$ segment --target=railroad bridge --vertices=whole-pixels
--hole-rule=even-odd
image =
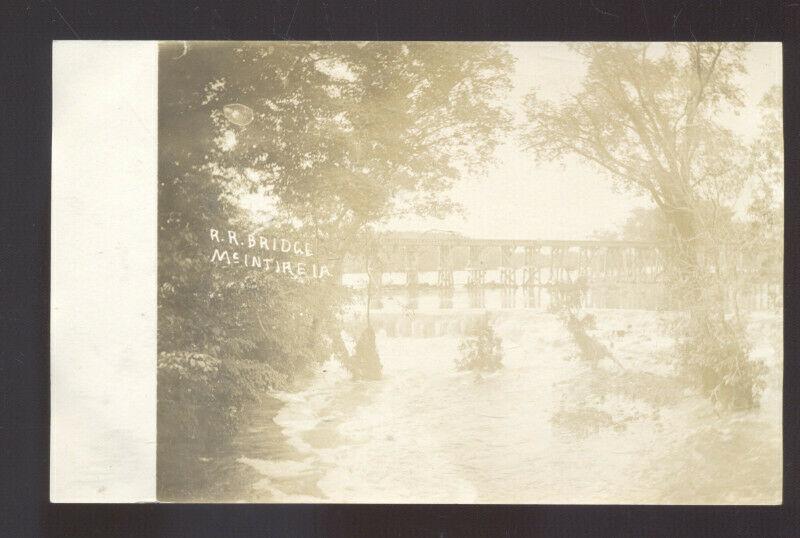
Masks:
[[[478,239],[444,236],[446,237],[380,238],[370,256],[370,275],[373,286],[380,287],[385,273],[405,273],[405,287],[412,288],[420,286],[420,272],[436,272],[436,288],[451,288],[455,286],[454,271],[466,271],[468,275],[464,284],[468,287],[526,287],[571,282],[582,276],[589,283],[607,282],[624,283],[658,282],[663,278],[665,246],[657,243],[629,241],[579,240],[528,240]],[[767,257],[756,253],[745,253],[742,249],[721,247],[701,254],[701,262],[714,272],[723,272],[732,277],[749,274],[763,274],[765,266],[769,265]],[[491,272],[493,277],[487,279],[487,272]]]

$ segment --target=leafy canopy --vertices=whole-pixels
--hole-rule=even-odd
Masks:
[[[742,89],[736,84],[736,76],[744,71],[743,57],[746,43],[683,43],[665,44],[660,51],[648,44],[611,43],[607,44],[580,44],[572,46],[586,61],[588,66],[582,89],[559,105],[542,101],[532,94],[527,97],[529,125],[523,136],[525,142],[540,158],[557,159],[569,154],[578,155],[609,174],[620,187],[647,194],[668,215],[685,238],[698,232],[692,219],[700,200],[728,201],[737,194],[746,176],[746,148],[720,120],[725,111],[742,105]]]

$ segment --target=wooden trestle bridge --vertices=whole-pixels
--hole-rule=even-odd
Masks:
[[[464,284],[468,287],[528,287],[575,281],[580,276],[590,283],[655,283],[663,279],[665,246],[657,243],[625,241],[581,240],[527,240],[475,239],[458,236],[437,236],[408,238],[388,237],[379,240],[374,251],[370,253],[370,279],[374,286],[380,287],[385,273],[405,273],[405,286],[412,289],[420,285],[420,273],[436,271],[437,275],[435,287],[450,288],[455,286],[454,271],[466,271],[468,275]],[[743,275],[764,275],[764,268],[771,264],[763,254],[745,252],[741,249],[720,247],[701,255],[701,261],[713,271],[722,272],[734,279]],[[487,271],[491,272],[493,279],[487,279]]]

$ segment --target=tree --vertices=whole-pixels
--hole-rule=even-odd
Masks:
[[[717,120],[725,105],[741,106],[741,91],[734,83],[734,76],[743,71],[744,44],[687,43],[667,44],[663,53],[654,54],[648,44],[580,44],[573,47],[589,64],[582,89],[562,105],[541,102],[533,93],[526,98],[530,127],[525,134],[525,141],[540,157],[551,159],[575,153],[608,173],[620,187],[646,193],[662,211],[670,226],[686,270],[692,270],[704,227],[698,220],[698,203],[710,190],[721,196],[735,190],[745,179],[745,166],[741,158],[746,152],[735,136]]]
[[[749,225],[739,238],[744,244],[746,248],[764,250],[779,266],[783,256],[784,228],[783,174],[784,166],[782,115],[783,110],[781,88],[774,85],[760,101],[763,115],[760,136],[753,142],[750,166],[755,184],[748,209]]]
[[[557,159],[569,154],[583,158],[611,177],[619,187],[647,194],[659,209],[669,229],[671,282],[672,290],[684,300],[691,317],[683,340],[687,370],[714,401],[730,407],[747,407],[756,403],[760,369],[748,359],[741,328],[733,328],[725,316],[719,277],[707,270],[700,253],[720,240],[716,231],[730,216],[729,209],[751,172],[749,150],[719,119],[725,111],[742,106],[742,89],[736,85],[736,75],[744,72],[743,55],[747,45],[728,43],[677,43],[664,45],[661,51],[647,44],[576,44],[572,48],[586,60],[587,72],[581,89],[560,105],[539,100],[535,94],[527,96],[528,126],[522,138],[540,159]],[[729,341],[716,345],[719,335],[724,335]]]
[[[459,343],[459,349],[461,356],[456,359],[456,366],[458,370],[466,370],[473,371],[479,374],[483,372],[490,373],[502,368],[502,339],[496,335],[493,325],[486,312],[468,332],[467,336]]]
[[[493,44],[387,43],[164,43],[160,49],[159,74],[159,308],[158,343],[165,380],[181,383],[213,375],[202,368],[214,364],[214,381],[200,384],[218,391],[203,395],[203,405],[237,405],[264,385],[293,376],[334,353],[344,354],[338,315],[346,294],[335,279],[304,283],[270,272],[234,266],[222,273],[209,264],[208,228],[284,234],[311,239],[317,259],[338,269],[348,251],[361,248],[357,235],[372,223],[411,211],[431,214],[452,208],[443,193],[463,172],[485,166],[506,122],[501,96],[507,88],[511,57],[502,46]],[[245,207],[248,196],[258,198],[269,212],[259,217]],[[189,386],[159,385],[165,397],[178,398]],[[200,368],[196,375],[184,375],[184,368]],[[253,362],[266,366],[253,376]]]
[[[390,43],[298,43],[277,45],[260,43],[193,45],[181,56],[179,44],[163,50],[168,59],[163,67],[182,87],[182,96],[176,100],[176,128],[201,143],[195,162],[236,189],[253,191],[276,200],[282,217],[317,238],[319,252],[339,261],[364,225],[406,212],[441,213],[453,207],[441,194],[465,171],[485,166],[508,118],[499,99],[507,88],[511,57],[499,44]],[[244,104],[254,111],[252,123],[242,127],[231,122],[224,114],[223,106],[232,103]]]

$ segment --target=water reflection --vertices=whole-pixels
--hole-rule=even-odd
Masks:
[[[547,309],[553,300],[554,288],[547,285],[510,288],[447,288],[419,287],[415,289],[389,288],[371,298],[371,309],[392,311],[398,309],[420,310],[453,309]],[[591,286],[581,298],[581,307],[588,308],[645,310],[658,311],[679,309],[681,305],[658,283],[632,283]],[[757,311],[770,309],[782,294],[779,288],[753,286],[752,290],[728,291],[728,308]],[[357,294],[359,303],[366,304],[366,292]]]
[[[501,301],[501,308],[507,309],[516,307],[516,289],[510,288],[505,288],[502,290]]]
[[[532,286],[527,289],[526,302],[526,306],[529,308],[542,308],[542,286]]]
[[[439,290],[439,309],[453,309],[453,293],[454,291],[452,287],[447,287]]]
[[[536,309],[546,309],[552,300],[553,288],[545,285],[539,286],[508,288],[448,288],[384,289],[379,297],[371,297],[371,309],[376,310],[396,310],[398,307],[411,310],[462,309],[515,309],[519,308]],[[669,303],[660,284],[638,284],[590,288],[582,299],[582,307],[593,308],[662,310],[669,308]],[[361,293],[361,301],[366,302],[366,293]]]
[[[419,295],[418,288],[412,287],[407,290],[406,297],[406,308],[410,310],[415,310],[419,308],[419,303],[418,299]]]
[[[486,290],[482,288],[468,288],[469,303],[469,307],[475,309],[480,309],[485,308],[486,304]]]

